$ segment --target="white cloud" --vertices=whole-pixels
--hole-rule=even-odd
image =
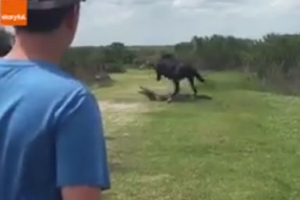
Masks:
[[[284,14],[293,10],[294,10],[295,6],[300,4],[298,1],[292,0],[174,0],[172,5],[180,10],[187,10],[190,12],[203,12],[201,13],[207,12],[218,15],[237,14],[243,17],[258,17],[267,16],[273,14]]]
[[[192,0],[174,0],[173,2],[173,6],[183,8],[192,8],[201,6],[201,4],[202,4],[206,1],[204,0],[198,0],[200,1]]]
[[[300,1],[296,0],[103,0],[99,1],[91,0],[87,5],[83,4],[84,10],[76,39],[73,45],[99,45],[108,44],[114,41],[120,41],[129,44],[170,44],[182,41],[190,40],[193,35],[210,35],[215,34],[234,35],[240,37],[260,37],[265,34],[272,32],[283,33],[294,33],[298,31],[299,24],[298,20],[300,16]]]
[[[115,41],[120,41],[126,44],[172,44],[177,42],[190,40],[192,36],[196,35],[200,36],[216,34],[233,35],[240,37],[260,37],[265,34],[272,32],[283,33],[295,33],[299,32],[300,4],[300,0],[87,0],[82,6],[82,14],[77,35],[73,45],[105,45]]]
[[[278,12],[285,13],[291,12],[295,12],[299,13],[300,5],[300,1],[294,0],[273,0],[271,3],[271,7],[278,11]]]
[[[94,1],[94,2],[82,7],[82,17],[81,22],[83,27],[87,24],[89,24],[89,26],[104,26],[110,24],[117,24],[131,18],[133,15],[133,11],[130,7],[126,5],[122,6],[108,2],[102,1]]]

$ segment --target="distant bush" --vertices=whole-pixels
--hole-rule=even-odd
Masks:
[[[109,73],[125,73],[127,70],[126,66],[124,64],[120,63],[109,63],[108,65],[107,63],[105,70]]]
[[[64,57],[62,62],[66,70],[71,72],[80,70],[73,69],[85,67],[80,71],[85,71],[85,77],[93,77],[97,69],[107,65],[106,70],[111,73],[124,73],[128,68],[143,69],[147,69],[146,63],[151,63],[155,62],[162,56],[172,56],[182,61],[191,63],[196,67],[203,70],[238,70],[255,76],[260,79],[263,84],[277,84],[290,87],[300,91],[298,74],[300,74],[300,34],[269,34],[258,40],[240,38],[229,36],[213,35],[209,37],[194,37],[189,41],[179,43],[172,46],[152,46],[129,47],[119,42],[115,42],[107,46],[95,47],[78,47],[70,48]]]

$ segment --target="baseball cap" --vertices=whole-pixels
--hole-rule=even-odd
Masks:
[[[28,10],[44,10],[58,8],[66,6],[83,1],[87,1],[85,0],[28,0]]]

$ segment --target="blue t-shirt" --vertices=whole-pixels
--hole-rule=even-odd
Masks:
[[[103,131],[101,115],[96,99],[82,83],[61,70],[56,66],[47,62],[41,61],[9,60],[0,59],[0,200],[61,200],[60,187],[64,186],[87,185],[100,187],[104,190],[110,188],[110,179],[107,161],[106,146]]]

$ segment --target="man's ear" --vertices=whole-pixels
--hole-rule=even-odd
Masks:
[[[68,30],[72,31],[76,30],[79,18],[80,5],[79,4],[75,4],[66,15],[65,18],[65,23]]]

